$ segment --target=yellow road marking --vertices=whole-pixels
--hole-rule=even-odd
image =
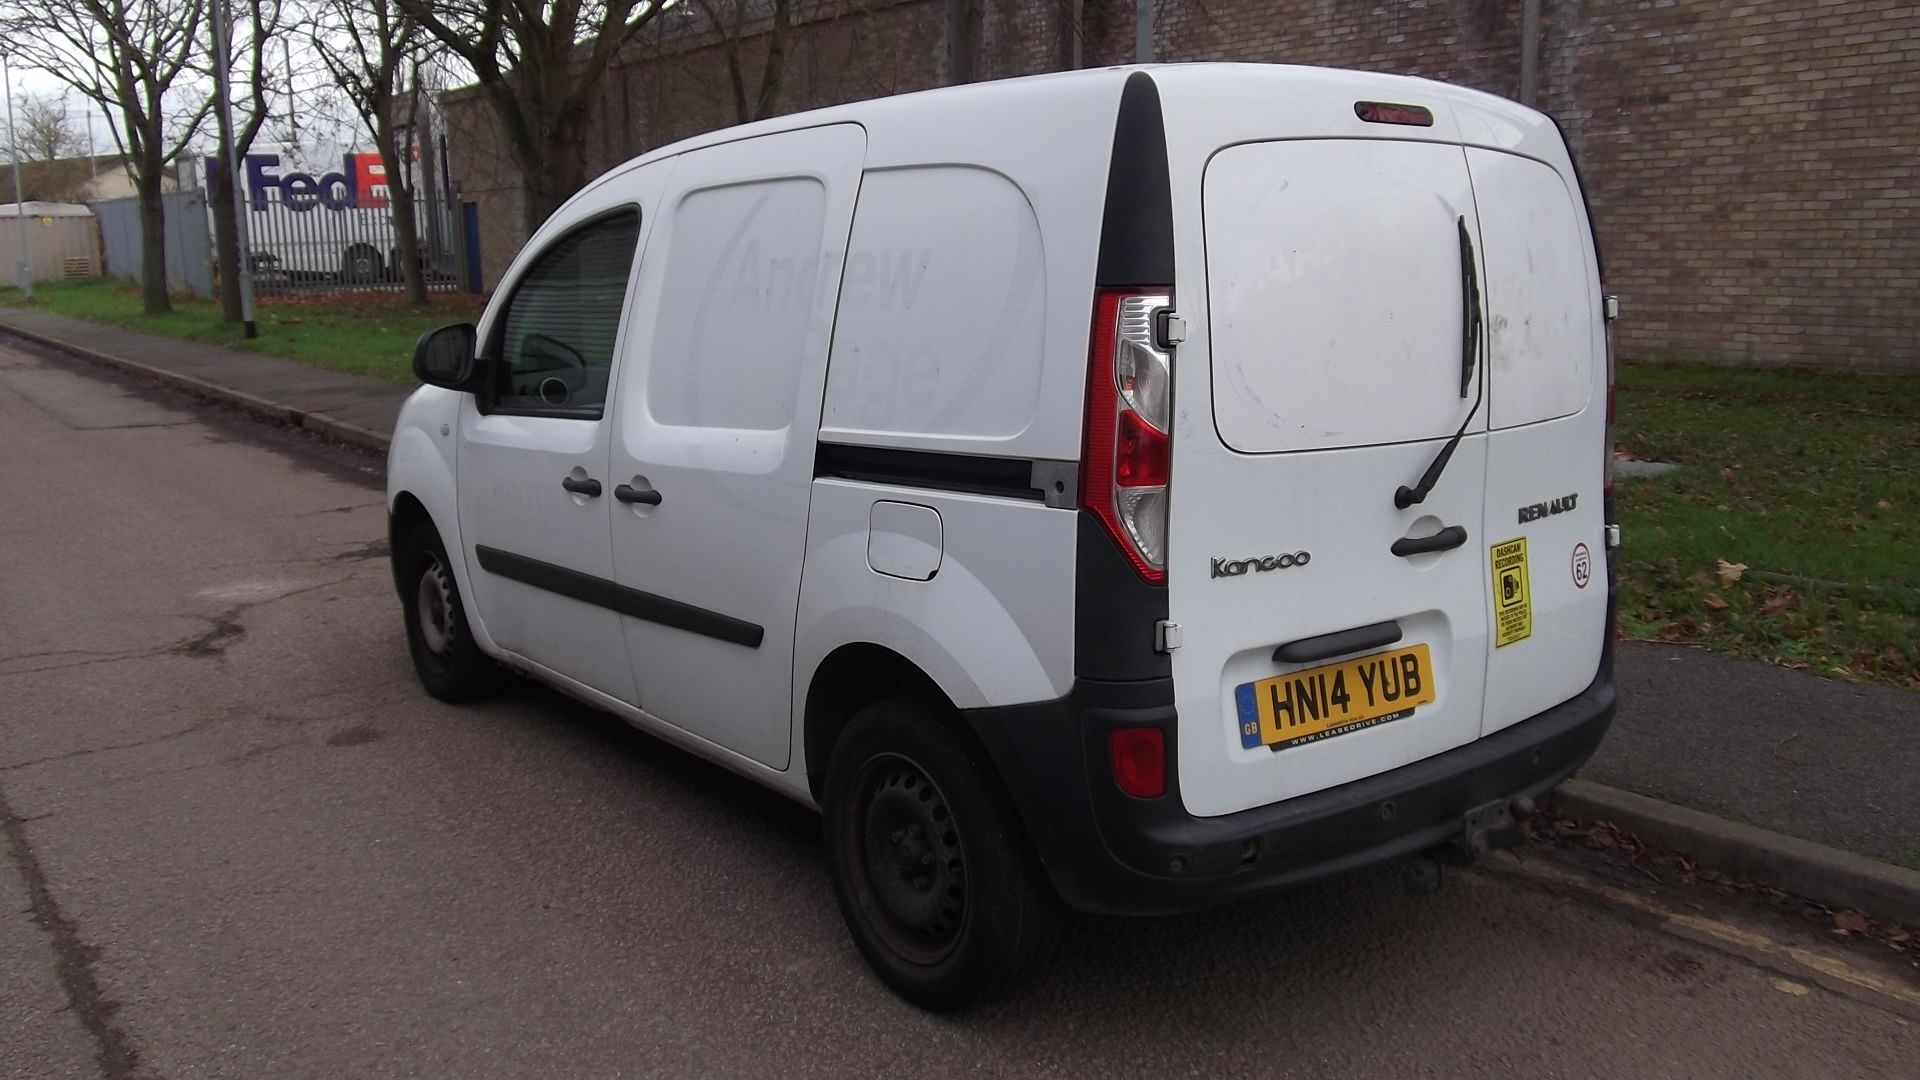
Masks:
[[[1920,991],[1854,966],[1841,959],[1798,946],[1779,943],[1762,934],[1715,919],[1694,914],[1674,912],[1637,893],[1597,882],[1533,861],[1524,861],[1504,853],[1500,858],[1501,865],[1532,877],[1574,887],[1654,916],[1669,926],[1688,929],[1772,958],[1791,962],[1804,969],[1915,1006],[1920,1006]]]

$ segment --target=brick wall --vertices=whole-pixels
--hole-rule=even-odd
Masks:
[[[1544,0],[1539,105],[1562,122],[1581,162],[1606,258],[1609,289],[1624,297],[1619,342],[1624,355],[1762,365],[1804,364],[1920,372],[1920,3],[1906,0]],[[1521,0],[1159,0],[1155,40],[1159,60],[1215,59],[1320,64],[1424,75],[1513,96],[1519,83]],[[923,88],[946,82],[945,30],[950,0],[802,0],[779,105],[783,112]],[[712,36],[683,32],[671,42],[637,45],[607,82],[594,164],[598,170],[678,138],[734,122],[723,56]],[[517,189],[483,100],[458,91],[448,101],[451,164],[464,196],[481,202],[483,264],[490,284],[520,242]],[[975,0],[980,9],[981,75],[998,78],[1059,68],[1068,64],[1069,0]],[[1135,43],[1132,0],[1084,0],[1080,33],[1085,67],[1127,61]]]

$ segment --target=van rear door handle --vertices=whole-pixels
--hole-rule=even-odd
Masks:
[[[563,477],[562,484],[563,488],[569,492],[589,497],[599,497],[602,492],[602,485],[598,480],[590,478],[575,478],[571,476]]]
[[[1446,527],[1431,536],[1415,538],[1405,537],[1395,541],[1389,549],[1393,555],[1403,557],[1458,548],[1468,540],[1466,528],[1457,525]]]
[[[1396,620],[1382,622],[1289,642],[1276,647],[1273,656],[1274,661],[1286,663],[1308,663],[1397,643],[1402,637],[1402,629]]]
[[[618,501],[628,504],[660,505],[662,501],[661,493],[657,490],[649,488],[645,490],[637,489],[625,483],[615,486],[614,495]]]

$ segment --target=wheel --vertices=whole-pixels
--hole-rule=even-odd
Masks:
[[[343,284],[369,284],[377,281],[385,272],[384,260],[376,250],[364,244],[357,244],[342,251],[340,277]]]
[[[401,566],[401,591],[409,650],[417,675],[428,692],[440,700],[456,703],[478,699],[499,688],[502,672],[481,651],[472,638],[459,591],[442,542],[432,525],[424,522],[415,527],[397,557]]]
[[[835,894],[855,943],[878,976],[901,997],[930,1010],[947,1012],[1008,994],[1035,972],[1058,941],[1062,917],[1060,903],[1030,846],[1014,808],[979,747],[938,710],[911,699],[899,698],[872,704],[857,715],[834,747],[828,767],[824,797],[826,847]]]

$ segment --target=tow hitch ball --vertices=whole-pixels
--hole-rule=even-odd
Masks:
[[[1521,841],[1518,821],[1534,814],[1538,808],[1531,798],[1522,797],[1511,801],[1498,801],[1473,809],[1464,816],[1461,834],[1455,838],[1409,857],[1402,865],[1402,882],[1409,894],[1422,896],[1436,893],[1442,885],[1442,864],[1467,867],[1479,857],[1499,848],[1512,846]]]

